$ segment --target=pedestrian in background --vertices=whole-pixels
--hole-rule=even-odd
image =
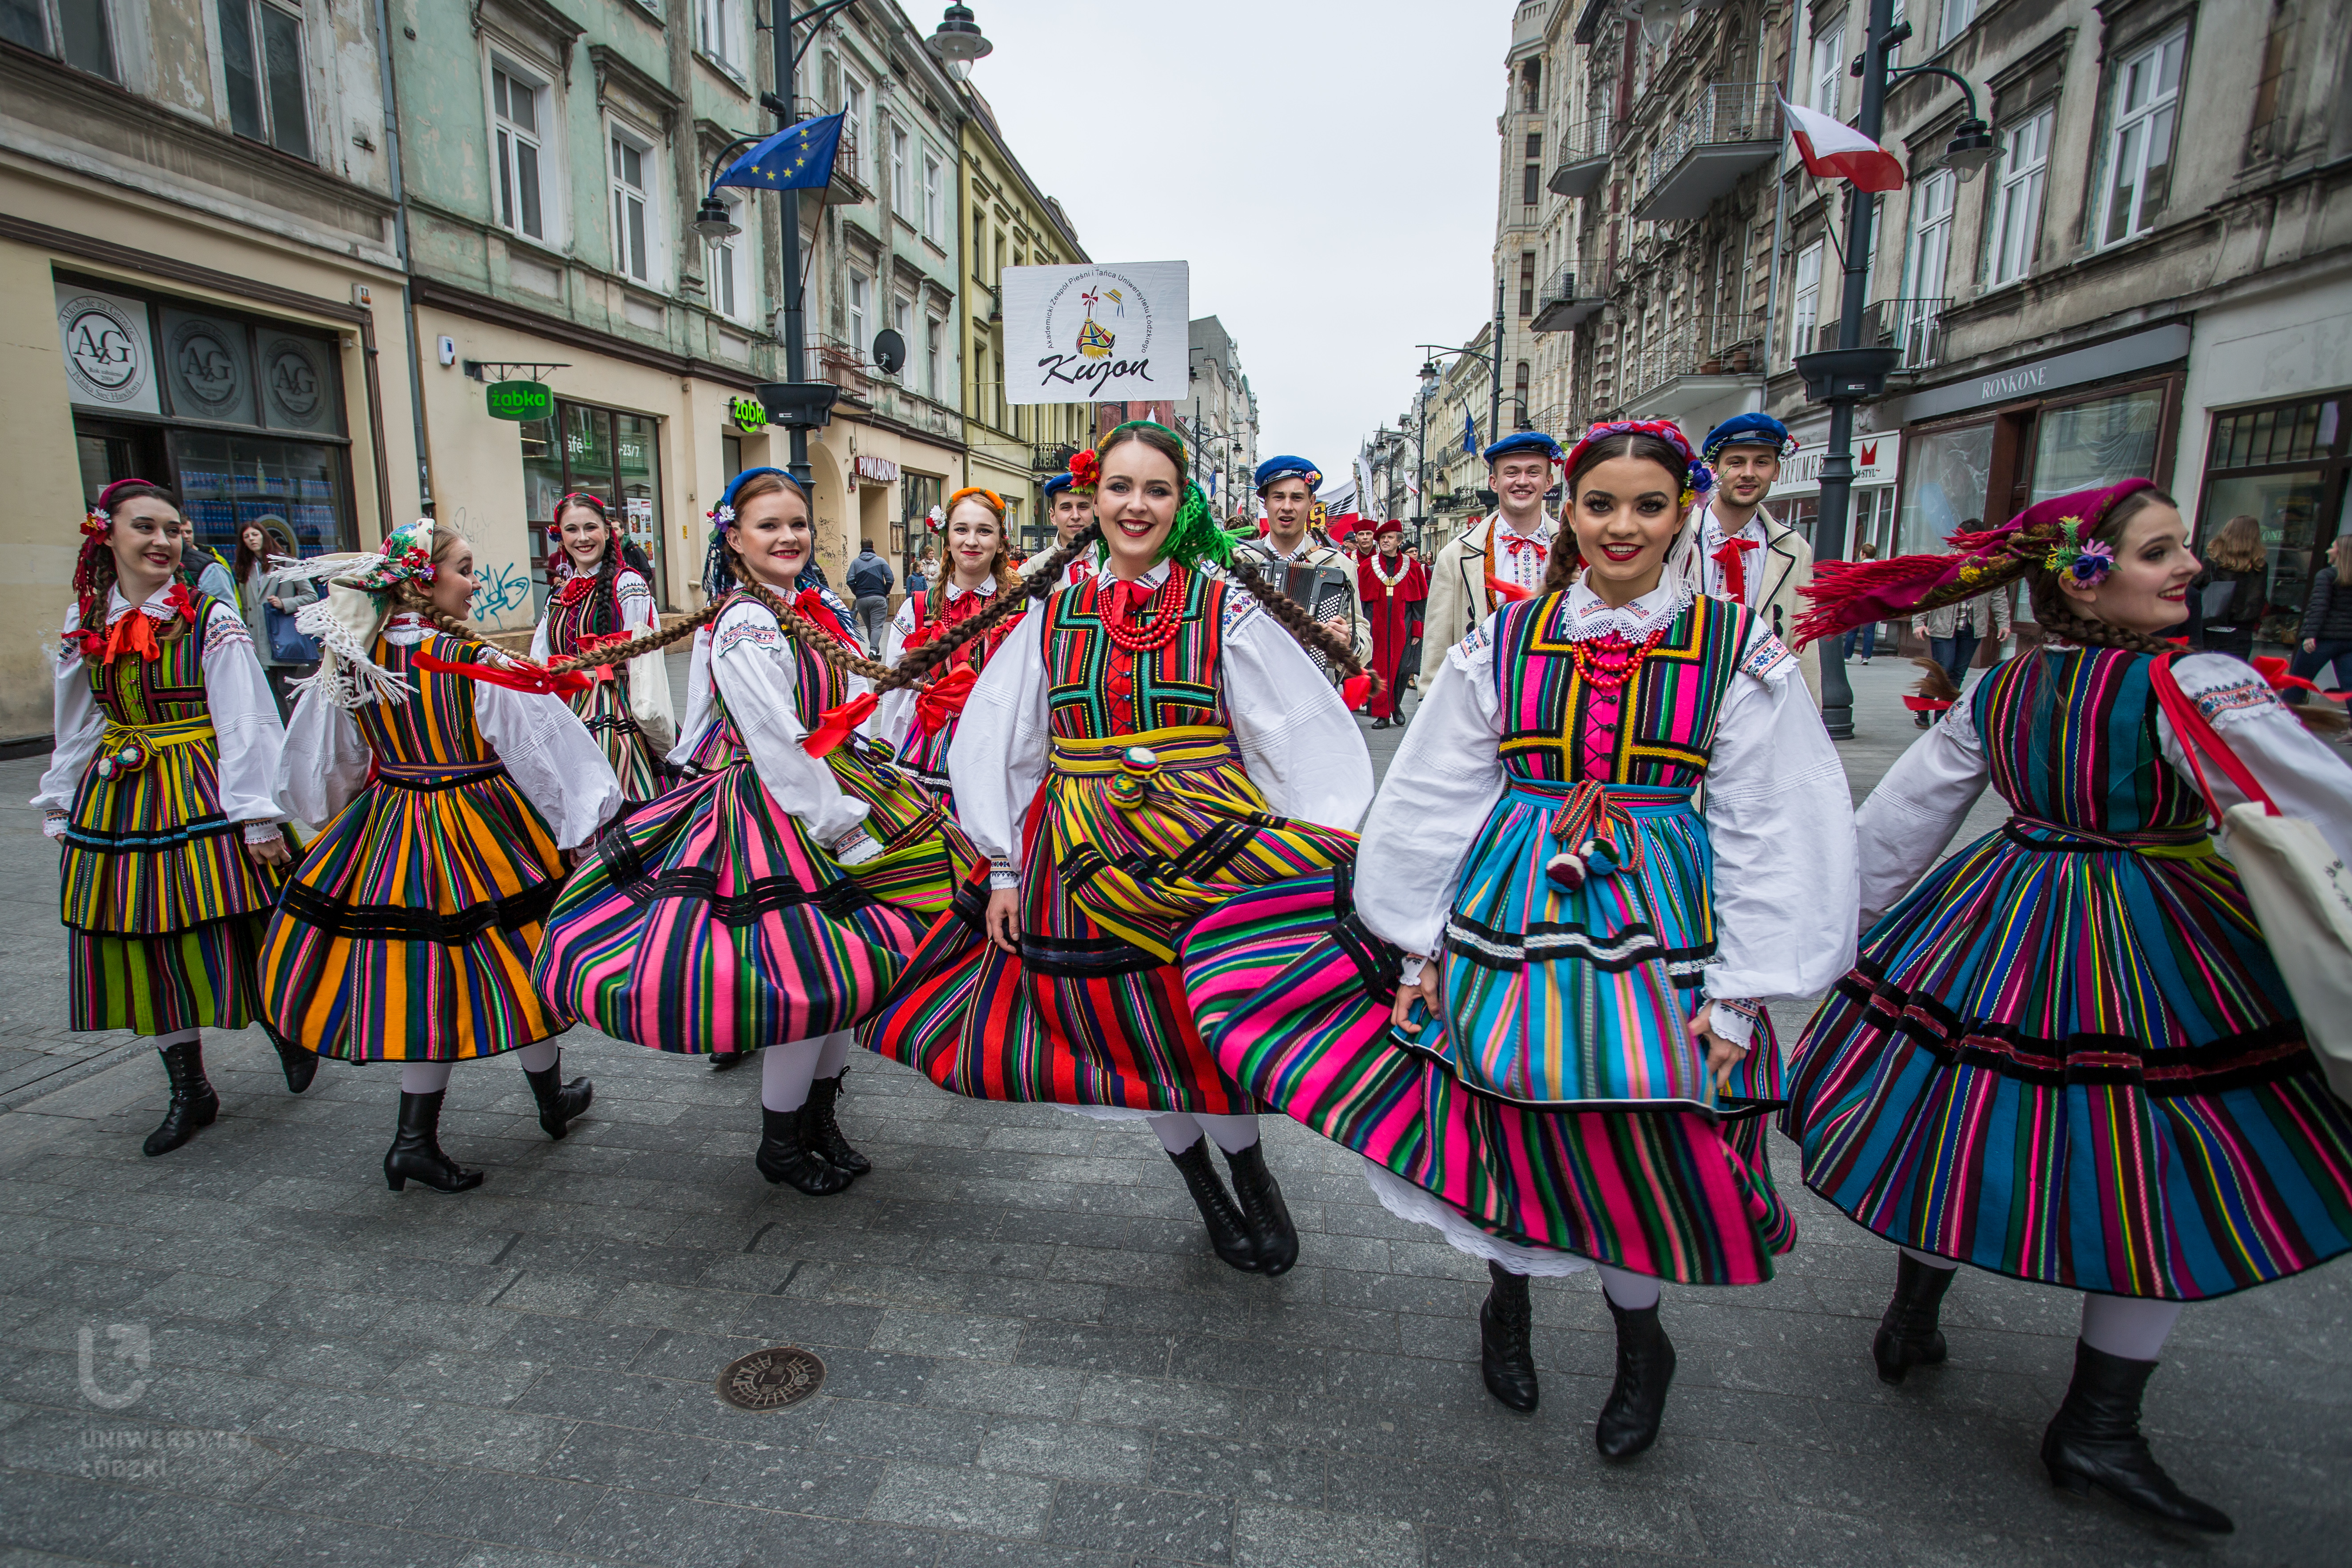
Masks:
[[[282,519],[271,516],[247,522],[241,531],[233,570],[236,589],[234,599],[254,640],[256,651],[282,718],[291,712],[289,680],[310,672],[316,665],[315,646],[300,636],[290,617],[320,595],[312,582],[299,575],[286,575],[271,560],[295,558],[299,552]]]
[[[2206,568],[2192,584],[2188,604],[2192,615],[2192,642],[2207,650],[2249,659],[2258,626],[2266,606],[2268,562],[2258,519],[2250,513],[2231,518],[2209,542],[2204,557]]]
[[[1858,643],[1860,652],[1860,662],[1867,667],[1874,654],[1878,623],[1873,620],[1846,633],[1843,641],[1843,655],[1849,659],[1855,658]],[[1865,562],[1877,560],[1880,552],[1874,543],[1864,542],[1856,551],[1856,560]]]
[[[2338,535],[2330,549],[2329,563],[2315,574],[2300,628],[2300,646],[2293,663],[2293,674],[2310,679],[2332,666],[2335,683],[2339,689],[2352,686],[2352,534]]]
[[[889,616],[888,595],[896,577],[887,561],[875,552],[870,539],[861,539],[861,549],[845,574],[845,582],[855,597],[855,614],[859,635],[866,640],[868,652],[878,657]]]
[[[1945,670],[1955,689],[1961,689],[1979,642],[1989,637],[1998,646],[2011,634],[2011,614],[2006,594],[1990,592],[1950,605],[1940,606],[1913,619],[1914,629],[1928,640],[1931,659]],[[1967,534],[1981,528],[1981,521],[1971,519],[1962,524],[1960,531]],[[1929,716],[1924,712],[1914,715],[1916,728],[1929,728]]]

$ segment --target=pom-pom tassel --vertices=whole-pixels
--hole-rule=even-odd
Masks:
[[[1547,878],[1562,891],[1571,892],[1579,890],[1587,880],[1587,864],[1582,856],[1563,851],[1551,857],[1545,868]]]

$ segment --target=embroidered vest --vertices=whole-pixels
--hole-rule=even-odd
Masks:
[[[223,601],[198,594],[194,622],[176,615],[154,629],[161,657],[152,661],[127,652],[110,662],[84,661],[95,704],[107,718],[121,725],[145,725],[200,717],[210,712],[203,678],[204,647],[212,612]],[[142,616],[145,611],[134,606],[129,613]]]
[[[1497,621],[1495,673],[1503,731],[1500,750],[1506,772],[1514,778],[1568,784],[1589,780],[1655,787],[1695,787],[1706,771],[1720,708],[1738,667],[1751,613],[1725,601],[1698,596],[1676,616],[1665,634],[1614,694],[1580,679],[1565,632],[1566,595],[1558,593],[1506,606]]]
[[[1097,741],[1146,731],[1187,726],[1230,727],[1217,679],[1226,594],[1238,590],[1203,573],[1191,572],[1178,630],[1167,645],[1136,655],[1118,646],[1104,627],[1097,600],[1108,578],[1097,574],[1048,600],[1042,647],[1049,682],[1050,733],[1059,739]]]
[[[2195,826],[2206,821],[2207,809],[2192,781],[2166,763],[2160,753],[2149,657],[2123,649],[2085,649],[2019,655],[1990,673],[1967,698],[1985,752],[1993,785],[2021,816],[2103,835]]]
[[[461,675],[428,669],[415,664],[414,656],[421,651],[445,662],[472,664],[485,661],[488,650],[479,642],[457,637],[436,628],[425,640],[407,647],[379,638],[373,656],[381,668],[406,678],[415,689],[411,698],[396,703],[362,703],[352,715],[379,761],[394,764],[464,766],[498,761],[497,755],[478,729],[475,707],[476,682]]]

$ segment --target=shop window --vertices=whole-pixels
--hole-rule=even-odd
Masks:
[[[615,268],[642,284],[659,286],[656,257],[659,252],[658,213],[648,189],[647,170],[656,163],[651,144],[616,128],[609,138],[614,221]]]
[[[1981,520],[1990,489],[1995,426],[1990,418],[1906,436],[1902,490],[1896,529],[1895,553],[1941,552],[1946,537],[1969,520]]]
[[[2003,130],[1997,169],[1990,246],[1990,279],[1996,287],[2026,276],[2032,266],[2040,226],[2050,139],[2054,119],[2054,108],[2046,108]]]
[[[652,585],[657,603],[669,604],[657,450],[658,419],[559,400],[552,418],[521,423],[520,433],[531,564],[530,588],[537,609],[543,610],[549,591],[547,532],[561,498],[574,491],[593,495],[603,502],[652,569]],[[740,440],[728,436],[721,443],[731,442],[730,478],[740,469]]]
[[[344,520],[341,452],[337,448],[312,444],[239,437],[209,431],[177,430],[170,435],[170,448],[184,512],[194,526],[196,544],[231,555],[243,527],[257,523],[290,534],[304,557],[352,548],[354,542]]]
[[[2185,26],[2124,58],[2110,78],[2110,128],[2106,143],[2098,237],[2100,246],[2120,243],[2151,228],[2167,206],[2187,37]]]
[[[890,529],[894,552],[901,553],[907,561],[912,561],[915,552],[929,538],[925,521],[932,510],[942,505],[945,493],[944,478],[900,471],[901,515]]]
[[[311,149],[304,72],[301,16],[262,0],[219,0],[218,9],[224,75],[233,132],[239,136],[267,143],[294,156],[310,160]]]
[[[112,80],[119,79],[111,47],[111,26],[105,0],[0,0],[0,38],[58,58],[77,68]]]
[[[547,87],[528,79],[501,60],[492,66],[493,136],[498,184],[498,221],[503,228],[536,240],[546,241],[549,233],[542,200],[542,126],[547,123]]]
[[[725,479],[730,480],[744,468],[743,446],[741,437],[730,434],[722,434],[722,460]]]
[[[2161,384],[2061,406],[2044,406],[2038,419],[2032,495],[2033,502],[2137,477],[2153,478],[2166,404],[2167,387]]]
[[[2252,514],[2259,522],[2269,562],[2266,609],[2258,635],[2262,641],[2284,646],[2295,642],[2313,577],[2336,534],[2352,531],[2347,499],[2352,495],[2352,437],[2343,394],[2217,415],[2208,447],[2198,531],[2200,547],[2233,517]]]

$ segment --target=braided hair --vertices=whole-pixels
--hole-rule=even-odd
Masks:
[[[551,542],[567,564],[571,556],[562,544],[562,524],[564,515],[574,508],[590,510],[603,526],[606,544],[594,571],[588,623],[584,629],[592,635],[605,635],[623,628],[618,601],[618,573],[625,563],[622,537],[602,500],[588,492],[573,492],[560,501],[551,531]]]

